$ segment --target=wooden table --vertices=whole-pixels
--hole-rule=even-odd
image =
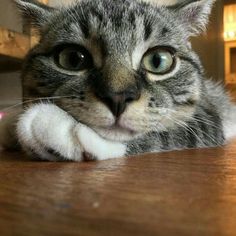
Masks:
[[[97,162],[73,163],[56,163],[32,161],[25,158],[23,154],[17,153],[0,153],[0,236],[11,236],[19,236],[93,235],[132,236],[160,235],[169,236],[186,235],[207,236],[236,235],[236,142],[224,148],[197,150],[159,154],[152,154],[138,157]]]

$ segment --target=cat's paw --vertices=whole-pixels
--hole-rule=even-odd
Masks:
[[[78,141],[83,149],[83,154],[85,158],[89,157],[89,158],[101,160],[122,157],[125,155],[126,151],[126,145],[121,143],[107,140],[98,135],[96,132],[85,125],[84,125],[79,122],[75,129],[75,137],[76,135]]]
[[[120,143],[111,142],[102,138],[91,129],[88,127],[76,121],[69,115],[58,107],[52,104],[39,104],[31,107],[21,116],[17,126],[17,132],[19,140],[22,146],[26,151],[36,155],[42,159],[51,160],[57,160],[59,159],[79,161],[90,158],[101,160],[123,156],[125,153],[125,145]]]

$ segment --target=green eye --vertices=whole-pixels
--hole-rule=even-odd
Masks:
[[[167,74],[173,70],[176,64],[176,61],[174,53],[170,49],[166,48],[158,47],[160,48],[155,48],[148,51],[144,56],[142,61],[142,65],[145,70],[151,73],[159,75]]]
[[[91,56],[85,48],[76,45],[74,46],[63,46],[59,48],[56,49],[54,55],[54,60],[57,65],[62,68],[67,70],[74,71],[79,71],[88,69],[92,67],[93,63],[92,57]]]

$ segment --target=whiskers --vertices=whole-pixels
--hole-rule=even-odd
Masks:
[[[165,118],[171,120],[175,125],[180,127],[182,128],[191,134],[197,139],[201,146],[205,146],[204,141],[204,136],[208,138],[212,143],[217,145],[221,145],[221,142],[218,141],[216,137],[210,134],[207,129],[207,127],[206,130],[202,130],[204,129],[199,127],[202,125],[207,125],[205,126],[210,128],[209,129],[209,130],[213,128],[216,130],[220,130],[221,128],[221,126],[206,118],[202,117],[189,116],[183,112],[182,113],[182,114],[178,111],[179,114],[177,115],[181,115],[182,119],[182,120],[176,118],[174,115],[175,110],[169,109],[169,110],[173,112],[173,114],[171,117],[170,113],[165,115]],[[195,123],[197,130],[201,131],[198,133],[194,128],[190,126],[189,122]]]
[[[73,95],[69,95],[71,96],[59,96],[43,97],[35,98],[33,99],[25,97],[24,99],[27,99],[27,101],[21,102],[11,106],[1,109],[2,112],[6,112],[10,111],[15,108],[17,108],[23,105],[29,104],[33,102],[37,102],[37,101],[42,103],[43,102],[47,102],[52,103],[53,101],[53,100],[57,99],[70,98],[74,98],[77,96]]]

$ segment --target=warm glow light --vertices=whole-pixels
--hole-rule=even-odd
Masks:
[[[235,32],[231,31],[229,33],[228,31],[228,35],[230,38],[234,38],[235,36]]]
[[[236,4],[232,4],[234,5],[226,5],[224,8],[224,37],[226,41],[229,40],[236,40]]]
[[[3,112],[0,112],[0,120],[3,118],[4,114]]]

